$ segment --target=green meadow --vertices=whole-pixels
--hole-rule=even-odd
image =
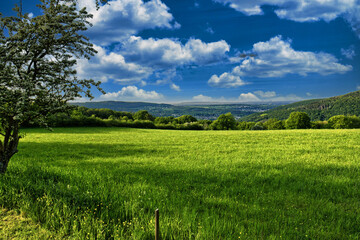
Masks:
[[[60,239],[154,239],[154,209],[160,209],[160,230],[162,239],[360,239],[360,130],[296,130],[266,131],[186,131],[109,128],[57,128],[52,132],[42,129],[26,129],[24,138],[20,141],[18,154],[10,161],[8,172],[0,178],[0,207],[20,212],[47,232],[45,236]],[[19,229],[17,233],[18,238],[24,237]]]

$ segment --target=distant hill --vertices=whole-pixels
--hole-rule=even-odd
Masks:
[[[326,120],[335,115],[360,115],[360,91],[355,91],[357,92],[352,92],[345,95],[322,99],[317,99],[302,101],[286,105],[280,106],[264,112],[260,113],[256,113],[243,117],[239,120],[246,121],[259,121],[271,118],[275,118],[283,120],[288,118],[291,112],[297,111],[306,112],[310,117],[312,121],[321,120]]]
[[[280,104],[275,103],[261,104],[217,104],[203,105],[199,104],[189,105],[180,105],[162,104],[142,102],[133,102],[111,101],[104,101],[102,102],[93,102],[77,103],[73,103],[73,105],[82,106],[89,108],[93,108],[98,109],[104,108],[113,110],[117,111],[134,112],[141,110],[146,110],[150,113],[155,116],[171,116],[178,117],[184,115],[191,115],[199,119],[216,119],[219,115],[230,112],[236,117],[234,118],[239,118],[247,115],[259,112],[263,112],[267,110],[272,109]]]

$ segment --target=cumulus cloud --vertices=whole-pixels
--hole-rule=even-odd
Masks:
[[[206,96],[202,94],[195,96],[192,98],[194,101],[201,102],[210,102],[214,100],[212,97]]]
[[[359,90],[360,90],[360,85],[358,85],[356,89]]]
[[[78,76],[86,78],[91,78],[105,82],[112,80],[124,85],[135,84],[146,85],[146,80],[151,76],[157,78],[156,84],[169,84],[170,88],[179,92],[180,87],[172,83],[176,76],[176,68],[188,65],[206,65],[218,63],[226,59],[227,53],[231,47],[224,41],[205,43],[198,39],[190,39],[184,44],[177,40],[165,38],[166,39],[143,39],[139,37],[132,36],[116,49],[109,52],[103,47],[95,45],[94,47],[98,53],[89,60],[83,59],[78,61],[77,68]]]
[[[176,67],[181,65],[190,64],[203,65],[215,63],[221,61],[226,57],[226,53],[230,51],[230,46],[223,40],[217,42],[205,43],[198,39],[189,39],[187,43],[184,46],[179,40],[166,38],[162,39],[155,39],[151,38],[147,39],[142,39],[141,37],[131,36],[128,41],[124,42],[122,49],[124,49],[124,54],[126,58],[133,62],[136,62],[142,65],[150,65],[156,68],[165,68]]]
[[[213,102],[234,103],[239,102],[243,103],[250,102],[287,102],[304,100],[304,99],[294,94],[285,95],[283,96],[278,94],[274,91],[269,91],[265,92],[261,91],[253,91],[255,92],[242,93],[237,97],[223,98],[225,97],[216,98],[208,96],[201,94],[193,97],[192,100],[198,102]]]
[[[263,13],[261,7],[265,5],[270,5],[278,7],[275,12],[279,18],[302,22],[316,21],[323,20],[328,22],[335,19],[340,16],[342,16],[349,22],[353,29],[358,35],[360,37],[360,0],[282,0],[213,0],[213,1],[222,3],[246,15],[262,15]]]
[[[221,76],[214,75],[208,80],[208,84],[213,87],[229,88],[233,87],[237,87],[242,86],[246,84],[240,77],[240,76],[232,74],[233,73],[226,73],[226,72],[220,75]]]
[[[175,22],[174,18],[170,12],[168,7],[160,0],[152,0],[148,1],[138,0],[113,0],[102,6],[97,11],[96,7],[95,0],[78,0],[80,8],[86,7],[87,11],[93,15],[93,19],[89,21],[94,25],[86,32],[96,44],[106,45],[112,42],[119,42],[123,38],[137,33],[142,30],[160,28],[173,29],[180,28],[179,24]]]
[[[323,75],[328,75],[338,73],[345,73],[352,70],[352,66],[340,64],[334,56],[330,54],[321,52],[317,53],[304,51],[296,51],[291,46],[291,40],[283,40],[281,36],[277,36],[266,42],[260,42],[253,45],[252,51],[257,56],[253,57],[248,57],[233,71],[238,73],[241,75],[261,77],[282,77],[288,74],[297,74],[305,76],[310,73],[317,73]]]
[[[345,49],[341,48],[341,54],[347,58],[349,59],[353,59],[354,56],[356,56],[355,50],[353,45],[347,49]]]
[[[248,93],[243,93],[239,95],[238,100],[241,102],[256,102],[261,101],[256,95],[250,92]]]
[[[142,89],[139,89],[135,86],[126,86],[128,87],[123,87],[120,91],[107,93],[101,96],[100,95],[100,99],[107,100],[134,100],[138,101],[139,100],[159,100],[164,98],[162,94],[160,94],[155,91],[146,91]]]
[[[304,99],[294,94],[291,94],[283,96],[279,95],[274,91],[262,92],[264,91],[256,91],[254,92],[243,93],[238,97],[238,101],[243,102],[259,102],[264,101],[268,102],[269,101],[275,102],[294,101],[300,101]]]
[[[291,46],[291,40],[283,40],[281,36],[276,36],[265,42],[259,42],[253,45],[253,49],[251,51],[254,56],[249,56],[243,59],[243,61],[230,72],[226,72],[219,76],[213,75],[208,82],[212,86],[222,87],[220,86],[234,87],[243,85],[246,83],[240,79],[243,77],[256,77],[260,78],[283,77],[289,74],[296,74],[304,76],[311,73],[314,73],[322,75],[343,74],[352,70],[352,65],[343,65],[339,63],[337,58],[330,54],[321,52],[317,53],[304,51],[296,51]],[[226,83],[224,85],[220,83]]]
[[[151,68],[144,66],[139,65],[135,63],[128,63],[125,59],[121,54],[113,52],[107,53],[105,49],[99,46],[94,46],[98,53],[93,57],[89,60],[84,59],[78,60],[77,65],[77,72],[79,77],[87,78],[91,78],[98,81],[106,82],[110,80],[110,79],[122,84],[130,84],[139,83],[142,85],[144,85],[143,79],[146,79],[153,71]]]

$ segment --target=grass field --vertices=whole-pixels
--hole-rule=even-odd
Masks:
[[[7,174],[0,177],[0,206],[9,209],[19,209],[35,222],[58,238],[75,239],[154,239],[154,209],[160,208],[160,227],[162,239],[360,239],[360,130],[228,131],[177,131],[107,128],[65,128],[50,132],[39,129],[27,129],[25,138],[20,142],[18,154],[11,160]]]

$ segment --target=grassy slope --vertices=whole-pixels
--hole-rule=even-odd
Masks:
[[[251,114],[240,119],[243,121],[259,121],[270,118],[284,119],[288,118],[291,112],[298,111],[304,112],[308,113],[312,121],[319,120],[327,120],[331,117],[335,115],[360,115],[360,91],[356,91],[345,95],[339,96],[323,99],[318,99],[302,101],[282,106],[277,107],[273,109],[260,113]]]
[[[161,231],[163,239],[262,239],[358,239],[360,235],[360,130],[236,131],[178,131],[102,128],[78,128],[74,129],[57,129],[52,133],[37,129],[27,130],[27,135],[20,144],[20,151],[10,164],[8,174],[0,177],[0,205],[9,208],[19,208],[58,236],[77,239],[93,238],[154,239],[153,211],[159,207],[161,216]]]

